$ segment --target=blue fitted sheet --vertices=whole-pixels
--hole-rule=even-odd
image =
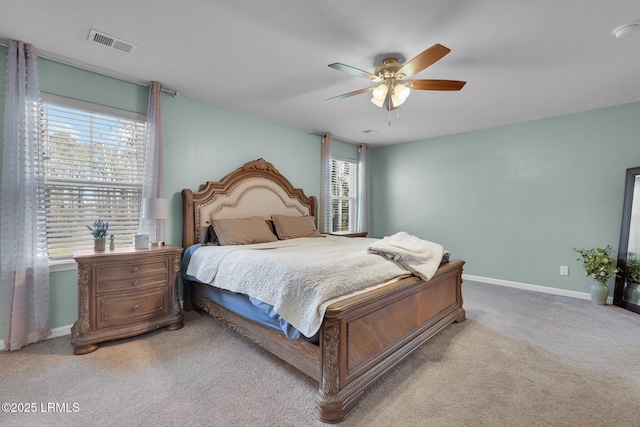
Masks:
[[[221,289],[211,285],[206,285],[203,289],[208,298],[217,304],[229,310],[234,313],[254,322],[283,333],[290,339],[294,340],[301,338],[313,342],[318,342],[317,335],[310,338],[306,337],[283,318],[277,314],[272,305],[260,301],[254,298],[244,294],[236,293]],[[197,244],[185,249],[183,256],[181,270],[181,274],[182,278],[194,282],[199,282],[196,278],[186,274],[187,266],[194,251],[202,245]]]

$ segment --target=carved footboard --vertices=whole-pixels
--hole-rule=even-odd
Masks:
[[[450,323],[465,321],[461,290],[463,261],[452,261],[442,266],[430,281],[425,282],[415,277],[404,279],[387,286],[340,301],[328,307],[321,327],[319,347],[303,340],[290,340],[282,334],[238,316],[209,300],[198,288],[205,285],[187,281],[184,285],[193,287],[191,294],[194,306],[217,318],[320,383],[316,402],[316,414],[320,420],[330,423],[339,423],[356,407],[361,396],[368,386],[426,341]]]
[[[319,393],[317,397],[317,415],[323,422],[334,423],[342,421],[356,406],[366,387],[443,328],[454,321],[460,322],[465,320],[461,290],[463,261],[453,261],[441,267],[436,276],[426,283],[414,277],[402,280],[393,285],[333,304],[327,309],[321,335],[321,377]]]

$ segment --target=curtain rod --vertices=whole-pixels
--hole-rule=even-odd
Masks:
[[[73,67],[92,72],[108,77],[114,78],[123,81],[144,86],[150,86],[149,82],[99,67],[90,65],[90,64],[75,60],[36,48],[36,55],[39,57]],[[163,87],[161,91],[174,96],[181,96],[181,91],[168,89]],[[8,39],[0,39],[0,45],[8,47]]]

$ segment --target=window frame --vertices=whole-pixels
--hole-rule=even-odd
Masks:
[[[40,93],[40,105],[45,104],[52,104],[66,108],[79,110],[92,113],[145,123],[145,134],[147,118],[146,114],[131,111],[76,99],[44,92]],[[49,258],[49,271],[52,272],[64,271],[77,269],[77,266],[73,258],[61,259],[53,259]],[[146,144],[146,136],[143,136],[143,144]],[[45,178],[45,187],[47,187],[46,176]],[[41,115],[40,120],[44,118]],[[42,144],[46,144],[45,140]],[[144,160],[144,152],[142,157]]]
[[[331,155],[329,160],[331,165],[331,173],[329,179],[330,190],[329,191],[329,210],[330,214],[329,223],[330,228],[329,233],[340,231],[355,231],[357,227],[358,195],[358,174],[357,161],[353,159],[341,156]],[[349,196],[335,196],[333,191],[334,185],[334,162],[341,162],[351,164],[352,173],[350,170],[349,182],[350,186],[349,191],[351,195]],[[347,229],[335,229],[334,221],[333,202],[335,200],[341,200],[349,203],[348,224]]]

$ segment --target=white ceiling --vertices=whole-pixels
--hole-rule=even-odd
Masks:
[[[619,104],[640,101],[640,33],[618,40],[610,32],[618,25],[640,19],[640,0],[397,0],[393,2],[376,0],[144,0],[0,0],[0,40],[11,38],[31,43],[41,52],[141,81],[156,80],[186,96],[303,129],[332,133],[335,138],[348,142],[384,145],[492,127]],[[452,53],[414,77],[466,80],[468,84],[459,92],[414,91],[399,111],[400,117],[372,105],[369,93],[329,103],[326,98],[370,86],[370,81],[326,67],[329,63],[340,62],[371,72],[376,67],[375,58],[385,53],[398,52],[408,60],[437,42],[449,47]],[[86,41],[92,28],[138,45],[133,54],[126,54]]]

